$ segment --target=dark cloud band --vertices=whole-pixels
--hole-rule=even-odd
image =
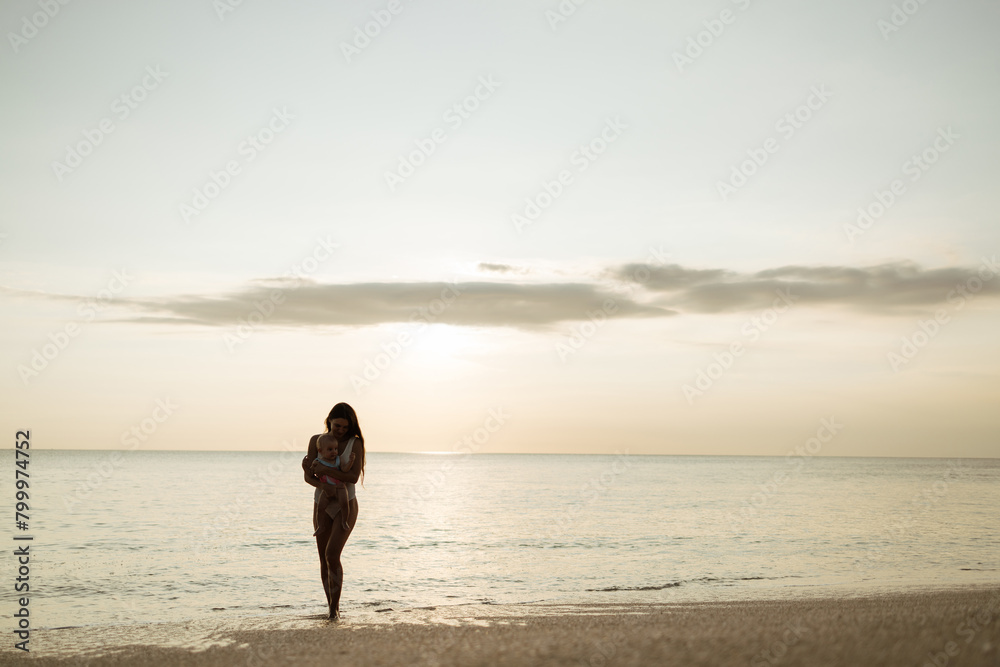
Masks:
[[[893,263],[864,268],[789,266],[746,274],[718,269],[689,269],[676,265],[654,266],[630,263],[613,269],[609,274],[615,279],[636,284],[659,296],[656,302],[666,307],[687,312],[712,313],[746,311],[765,307],[772,302],[778,290],[792,294],[799,306],[841,306],[890,314],[908,312],[942,303],[966,290],[977,295],[994,296],[1000,294],[1000,266],[994,258],[983,258],[979,267],[924,269],[913,263]]]
[[[684,313],[727,313],[760,310],[770,307],[778,297],[799,307],[840,307],[895,316],[925,311],[958,298],[1000,296],[1000,265],[993,256],[973,268],[956,267],[924,269],[913,263],[884,264],[865,268],[788,266],[746,274],[722,269],[692,269],[673,264],[626,264],[609,267],[597,281],[572,283],[448,282],[416,282],[325,284],[299,279],[263,279],[231,293],[138,299],[117,298],[114,305],[133,313],[117,321],[212,326],[230,326],[256,313],[262,324],[293,327],[326,326],[354,327],[418,321],[466,326],[542,329],[564,322],[583,321],[598,309],[613,318],[662,318]],[[78,298],[0,288],[7,295],[72,301]],[[483,268],[504,273],[507,266],[483,264]]]
[[[179,323],[229,326],[261,306],[271,312],[266,319],[269,324],[303,326],[364,326],[385,323],[419,321],[467,326],[538,328],[562,322],[584,320],[589,312],[603,308],[608,300],[615,301],[615,317],[661,317],[674,314],[663,307],[643,304],[591,284],[516,284],[481,282],[459,283],[389,283],[329,284],[296,281],[282,286],[256,285],[228,295],[212,297],[191,296],[131,302],[161,322],[174,318]]]

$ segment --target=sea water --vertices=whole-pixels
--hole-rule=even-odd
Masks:
[[[364,485],[356,486],[361,515],[343,553],[344,575],[343,615],[444,605],[521,603],[660,602],[761,598],[1000,582],[1000,460],[776,457],[371,454],[367,458]],[[261,616],[308,617],[326,612],[312,523],[313,489],[303,482],[300,452],[31,451],[30,530],[16,531],[11,511],[0,538],[8,545],[31,544],[31,620],[34,628]],[[2,455],[0,478],[13,499],[13,453]],[[9,619],[17,597],[5,584],[0,613]],[[14,557],[0,558],[6,582],[16,577]],[[14,543],[13,533],[34,539]]]

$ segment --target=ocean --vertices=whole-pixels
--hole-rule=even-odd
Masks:
[[[343,616],[434,606],[548,602],[553,604],[710,601],[853,593],[1000,582],[1000,459],[915,459],[788,457],[395,454],[369,453],[364,484],[357,487],[361,516],[344,552]],[[32,628],[260,617],[314,617],[325,612],[312,520],[312,489],[302,481],[301,452],[31,451],[30,525],[31,542],[13,542],[13,519],[4,523],[6,545],[30,544]],[[5,495],[14,498],[12,450],[0,462]],[[3,616],[14,613],[15,593],[4,585]],[[14,557],[1,559],[8,583],[16,576]]]

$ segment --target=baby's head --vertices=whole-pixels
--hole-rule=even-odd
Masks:
[[[320,439],[318,442],[318,453],[321,458],[328,461],[333,461],[338,456],[337,443],[334,439]]]

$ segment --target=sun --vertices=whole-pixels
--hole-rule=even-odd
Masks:
[[[423,357],[437,361],[450,361],[467,352],[476,346],[475,338],[469,332],[460,327],[443,324],[432,324],[414,334],[414,350]]]

